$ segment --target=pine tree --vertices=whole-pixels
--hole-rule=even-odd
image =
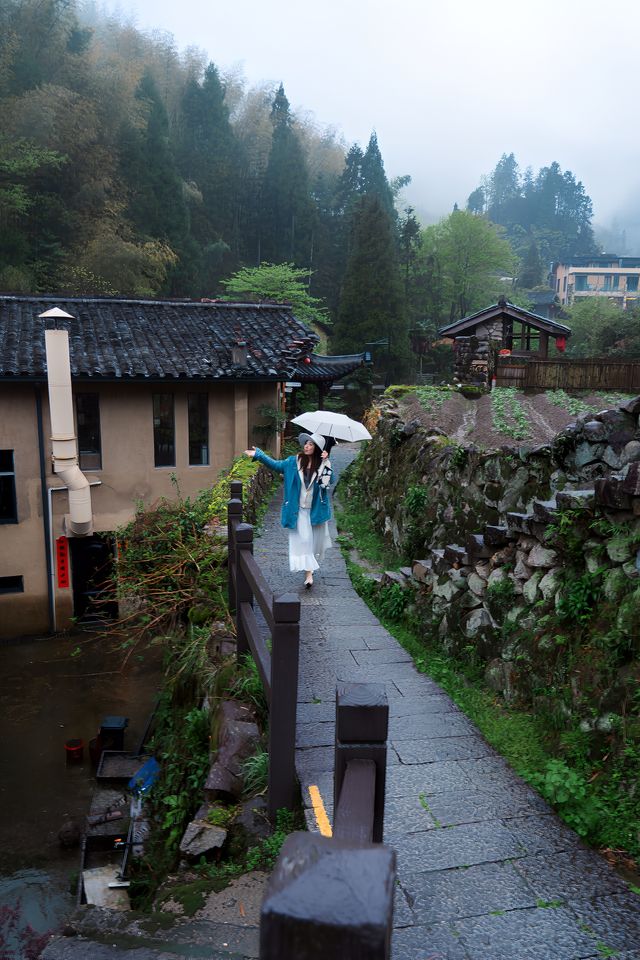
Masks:
[[[534,239],[532,239],[527,254],[523,260],[518,281],[518,286],[524,289],[530,289],[538,285],[542,279],[542,266],[537,245]]]
[[[313,209],[310,197],[307,165],[300,142],[294,128],[284,87],[280,84],[273,101],[271,116],[273,127],[272,144],[263,184],[260,260],[276,263],[281,262],[291,262],[302,266],[309,265]]]
[[[191,203],[191,233],[203,246],[224,238],[229,244],[233,242],[237,186],[238,149],[229,119],[229,111],[225,103],[225,89],[214,64],[210,63],[205,70],[201,84],[193,76],[188,80],[182,99],[177,151],[179,167],[183,179],[193,186],[195,195]]]
[[[167,115],[150,72],[146,70],[137,88],[136,97],[146,110],[146,125],[141,129],[128,122],[123,126],[120,153],[121,173],[129,189],[128,216],[140,234],[178,244],[183,241],[187,233],[187,212],[183,196],[182,185],[170,147]]]
[[[363,194],[376,196],[392,222],[395,222],[396,216],[393,193],[385,173],[382,157],[378,144],[377,136],[374,131],[371,136],[366,150],[362,159],[360,177],[360,192]]]
[[[389,338],[390,369],[386,375],[401,376],[407,366],[408,346],[406,322],[403,312],[393,224],[378,195],[364,195],[356,205],[353,216],[351,253],[348,261],[341,293],[338,316],[331,342],[333,351],[346,353],[364,350],[367,343]]]

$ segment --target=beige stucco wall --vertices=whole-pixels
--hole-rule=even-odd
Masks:
[[[36,399],[33,385],[18,384],[10,388],[0,384],[0,449],[14,450],[18,523],[0,523],[0,577],[23,576],[24,593],[0,594],[0,636],[10,636],[23,633],[22,624],[27,623],[30,634],[48,630],[47,578],[37,434]]]
[[[182,496],[190,496],[212,484],[222,470],[230,465],[232,458],[256,441],[252,426],[260,420],[258,409],[261,404],[276,405],[278,392],[277,384],[197,384],[175,383],[151,384],[86,384],[74,384],[74,390],[99,393],[102,458],[102,470],[84,471],[92,484],[92,505],[95,532],[113,531],[131,519],[139,502],[149,506],[161,497],[174,498],[177,492],[171,478],[174,474]],[[0,384],[0,449],[13,449],[15,453],[19,524],[0,524],[0,576],[24,576],[24,594],[0,595],[0,637],[41,632],[48,630],[48,593],[34,386]],[[174,393],[176,466],[154,467],[152,400],[153,393]],[[187,393],[206,392],[209,396],[210,466],[191,466],[188,462],[188,422]],[[54,540],[64,532],[63,521],[69,507],[65,490],[52,495],[52,535]],[[61,486],[50,465],[50,427],[46,386],[42,389],[47,487]],[[72,610],[72,589],[55,590],[58,628],[68,626]]]

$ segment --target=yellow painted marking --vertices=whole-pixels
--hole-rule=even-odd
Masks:
[[[322,836],[328,837],[332,837],[332,830],[319,789],[316,785],[310,785],[308,789],[311,802],[319,831]]]

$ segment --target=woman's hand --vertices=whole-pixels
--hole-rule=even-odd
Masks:
[[[328,451],[324,450],[323,450],[321,454],[321,458],[322,460],[326,460],[329,456],[329,455]]]
[[[256,447],[251,448],[244,451],[244,455],[250,458],[254,458],[256,451]]]

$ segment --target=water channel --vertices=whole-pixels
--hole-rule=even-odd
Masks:
[[[75,886],[79,863],[79,849],[62,850],[57,835],[64,821],[75,820],[82,826],[95,784],[88,748],[89,740],[96,736],[104,716],[126,716],[129,720],[125,736],[125,749],[137,749],[153,708],[161,677],[159,648],[136,651],[123,667],[123,654],[102,633],[79,633],[71,635],[5,642],[0,647],[2,678],[0,685],[0,954],[20,960],[21,952],[15,941],[15,921],[23,929],[28,923],[34,930],[43,932],[58,927],[75,904]],[[81,738],[85,744],[83,763],[67,763],[65,742]]]

